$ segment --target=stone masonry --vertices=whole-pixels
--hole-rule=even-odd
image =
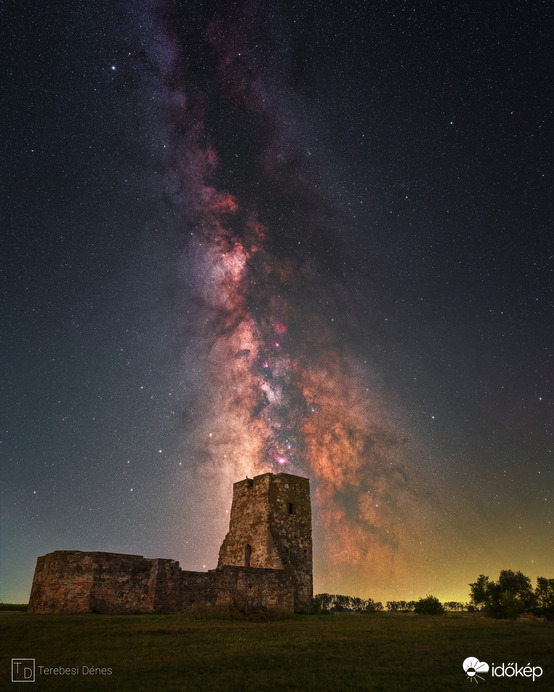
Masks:
[[[221,547],[217,569],[206,572],[183,571],[176,561],[168,559],[148,559],[141,556],[100,552],[56,551],[38,558],[29,603],[29,612],[43,613],[76,612],[120,613],[131,612],[176,612],[212,609],[235,609],[243,611],[273,608],[299,612],[310,612],[312,607],[312,558],[311,511],[308,479],[288,474],[267,474],[234,483],[229,531]]]
[[[234,484],[229,531],[220,549],[218,568],[228,565],[243,566],[287,571],[294,583],[295,610],[304,611],[311,609],[312,593],[312,537],[309,480],[283,473],[278,475],[266,474]]]

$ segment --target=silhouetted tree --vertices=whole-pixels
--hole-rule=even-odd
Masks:
[[[333,602],[333,598],[334,598],[331,594],[327,593],[320,593],[322,594],[317,594],[314,598],[320,601],[321,605],[321,611],[328,611],[331,609]]]
[[[470,588],[470,595],[471,601],[475,606],[486,605],[491,596],[491,583],[488,576],[480,575],[479,576],[476,582],[469,584]]]
[[[383,606],[381,602],[377,602],[373,601],[374,600],[370,598],[368,599],[367,599],[365,608],[366,612],[371,613],[379,612],[383,610]]]
[[[520,600],[524,609],[528,609],[533,605],[534,595],[530,578],[522,574],[521,571],[515,572],[511,570],[502,570],[500,573],[498,583],[501,593],[509,593]]]
[[[334,604],[332,608],[334,610],[337,612],[346,612],[351,610],[350,605],[351,600],[349,596],[341,595],[335,595]]]
[[[313,612],[316,616],[317,615],[321,614],[322,610],[322,602],[321,597],[317,596],[315,596],[312,601],[313,605]]]
[[[537,586],[535,590],[535,604],[533,610],[534,614],[546,617],[547,620],[554,620],[554,579],[549,579],[542,577],[537,577]]]
[[[356,597],[352,597],[351,599],[350,606],[352,610],[356,612],[361,612],[363,609],[364,611],[365,603],[362,598]]]
[[[477,581],[469,585],[472,604],[483,607],[488,615],[497,618],[506,618],[515,619],[525,610],[531,609],[535,602],[535,598],[530,579],[519,571],[507,570],[501,570],[497,583],[489,580],[486,575],[480,575]]]
[[[427,596],[427,597],[419,599],[419,601],[415,603],[414,612],[421,614],[428,614],[435,615],[444,614],[445,610],[443,606],[440,601],[436,597],[432,596]]]
[[[384,609],[380,602],[375,603],[372,599],[364,599],[360,597],[353,597],[341,594],[336,594],[323,593],[314,595],[314,606],[315,612],[374,612]]]
[[[460,602],[452,601],[448,602],[445,602],[444,605],[445,609],[449,611],[454,611],[456,612],[465,610],[464,609],[464,604]]]

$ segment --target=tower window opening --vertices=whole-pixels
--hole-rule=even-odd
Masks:
[[[252,549],[249,543],[245,547],[245,565],[246,567],[250,567]]]
[[[288,504],[289,514],[293,514],[294,512],[294,507],[292,503],[290,503]]]

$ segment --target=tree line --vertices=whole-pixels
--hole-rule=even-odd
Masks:
[[[372,613],[384,611],[395,612],[418,612],[423,602],[427,603],[430,598],[435,610],[436,608],[435,602],[439,603],[435,597],[429,596],[423,599],[409,601],[399,600],[387,601],[385,605],[381,602],[370,598],[366,599],[339,594],[319,593],[314,598],[314,612],[345,613]],[[440,604],[441,612],[454,611],[465,611],[472,607],[467,603],[451,601]]]
[[[454,601],[441,603],[435,596],[427,596],[416,601],[395,600],[387,601],[384,607],[382,602],[339,594],[319,593],[314,598],[314,613],[377,613],[385,610],[391,612],[410,612],[430,614],[440,614],[448,612],[481,611],[492,617],[514,619],[525,612],[554,621],[554,579],[539,577],[534,590],[530,578],[524,575],[520,571],[502,570],[497,581],[491,581],[488,576],[480,575],[475,583],[470,584],[470,602],[465,603]]]

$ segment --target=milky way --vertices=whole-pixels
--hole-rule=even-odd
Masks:
[[[167,103],[173,133],[171,170],[175,173],[169,198],[182,220],[183,273],[191,277],[195,308],[193,345],[189,348],[184,366],[201,372],[194,450],[190,453],[199,473],[213,473],[212,484],[222,486],[246,475],[282,471],[309,477],[312,481],[316,527],[322,551],[320,561],[339,574],[344,569],[352,576],[371,567],[373,573],[389,570],[397,558],[400,527],[418,511],[415,504],[421,486],[414,449],[392,404],[387,404],[371,376],[371,367],[348,344],[356,327],[356,296],[347,290],[341,277],[341,220],[312,181],[290,124],[280,122],[287,114],[286,89],[275,81],[270,89],[258,64],[261,50],[255,39],[265,29],[262,19],[241,14],[233,19],[209,21],[193,50],[168,21],[165,26]]]

